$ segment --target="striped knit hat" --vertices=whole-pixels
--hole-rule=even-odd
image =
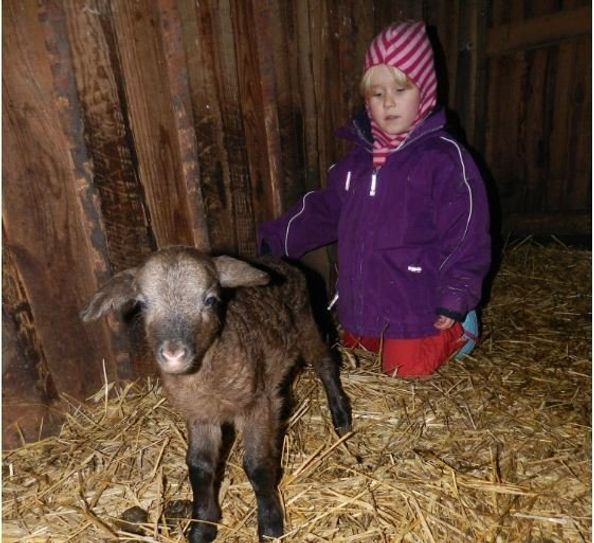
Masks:
[[[400,23],[390,26],[378,35],[372,42],[368,49],[365,59],[365,72],[374,65],[385,64],[396,68],[401,71],[416,85],[420,92],[420,102],[416,118],[408,131],[401,134],[391,135],[381,130],[371,118],[372,133],[374,138],[373,149],[373,166],[382,166],[388,155],[399,147],[418,124],[432,111],[436,104],[437,92],[437,82],[434,63],[432,46],[427,36],[424,21]]]

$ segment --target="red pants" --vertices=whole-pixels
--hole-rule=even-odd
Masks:
[[[450,329],[440,331],[436,336],[407,339],[398,339],[384,338],[383,345],[378,338],[363,336],[354,336],[348,332],[344,332],[342,341],[346,348],[362,348],[377,353],[382,345],[381,358],[383,372],[392,376],[396,375],[402,377],[417,377],[431,375],[451,357],[457,351],[464,345],[463,329],[460,323],[456,322]]]

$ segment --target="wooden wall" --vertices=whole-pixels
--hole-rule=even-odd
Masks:
[[[357,91],[365,49],[374,35],[390,22],[399,18],[426,18],[437,37],[444,95],[470,145],[482,156],[504,213],[558,212],[566,224],[575,211],[590,211],[590,9],[588,1],[507,2],[432,0],[4,0],[3,5],[3,388],[5,445],[17,443],[16,421],[27,440],[51,430],[52,405],[64,393],[83,400],[106,380],[135,378],[151,371],[143,357],[128,354],[137,340],[120,319],[83,326],[77,314],[96,288],[113,273],[133,265],[155,248],[181,242],[209,250],[251,257],[256,252],[256,224],[277,215],[305,191],[324,185],[326,169],[347,149],[332,133],[363,105]],[[314,265],[323,270],[331,265],[323,252],[314,257]]]
[[[488,85],[485,92],[486,106],[483,119],[477,120],[484,128],[483,137],[476,140],[476,144],[483,154],[497,187],[501,209],[509,227],[517,226],[527,233],[591,233],[591,91],[591,2],[580,0],[532,0],[528,2],[497,0],[492,3],[489,16],[485,62],[488,74]]]

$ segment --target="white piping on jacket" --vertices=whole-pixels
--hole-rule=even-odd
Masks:
[[[466,176],[466,170],[461,150],[459,144],[455,141],[450,139],[443,136],[440,136],[441,139],[448,142],[452,144],[456,147],[459,157],[461,163],[462,169],[463,180],[465,184],[468,191],[469,197],[469,210],[467,219],[465,229],[462,236],[455,249],[446,257],[442,263],[439,268],[440,270],[446,263],[455,251],[465,239],[472,216],[473,212],[473,199],[472,190]]]
[[[335,305],[339,298],[339,294],[337,293],[336,292],[334,296],[328,305],[327,308],[328,311],[330,311],[334,305]]]
[[[369,195],[373,197],[376,193],[377,177],[377,172],[374,170],[372,173],[370,190]]]
[[[302,206],[301,210],[292,217],[287,224],[284,244],[285,256],[289,257],[288,250],[288,240],[291,224],[298,216],[302,214],[305,209],[305,201],[307,197],[315,191],[310,191],[303,196],[302,202]]]
[[[349,191],[350,186],[351,176],[352,173],[349,169],[345,182],[345,191]]]

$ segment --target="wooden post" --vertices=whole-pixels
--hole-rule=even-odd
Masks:
[[[189,81],[189,87],[197,146],[196,152],[200,171],[200,183],[211,247],[214,252],[237,253],[237,240],[233,212],[233,201],[230,177],[230,170],[236,166],[230,164],[229,155],[224,144],[225,133],[223,122],[224,85],[219,85],[221,77],[220,60],[222,54],[217,42],[220,38],[213,25],[216,13],[212,12],[208,2],[197,3],[193,0],[181,0],[177,3],[181,20]]]
[[[64,4],[67,26],[67,37],[72,49],[72,65],[89,153],[93,166],[93,182],[100,199],[101,214],[106,235],[109,256],[114,272],[137,265],[143,257],[157,247],[150,226],[150,217],[144,201],[144,193],[137,171],[138,163],[127,113],[121,64],[117,52],[109,0],[89,0],[82,9],[79,0],[66,0]]]
[[[236,48],[240,95],[252,191],[252,202],[256,224],[281,212],[281,205],[279,175],[281,170],[280,153],[280,141],[275,97],[274,74],[271,58],[271,40],[268,27],[271,23],[266,3],[250,1],[234,0],[231,5],[234,34],[236,38]]]
[[[2,436],[3,449],[9,449],[22,445],[23,440],[30,441],[44,437],[56,430],[61,419],[52,408],[58,397],[39,337],[36,331],[31,309],[18,271],[8,248],[3,245],[2,302],[2,381],[3,385]]]
[[[4,242],[14,257],[31,310],[38,336],[57,391],[81,398],[100,387],[104,379],[100,352],[105,358],[105,370],[109,380],[117,379],[116,360],[109,330],[103,323],[89,328],[79,320],[78,313],[103,279],[107,278],[109,269],[105,239],[100,218],[98,202],[91,180],[91,168],[82,130],[80,105],[76,95],[70,53],[64,37],[64,14],[56,2],[46,2],[40,10],[36,1],[5,3],[3,19],[4,69],[3,114],[4,188],[3,211],[5,230]]]
[[[202,249],[210,249],[203,205],[198,185],[198,169],[195,150],[196,146],[191,107],[189,101],[187,73],[182,63],[183,51],[181,44],[179,17],[174,5],[170,1],[156,2],[114,2],[111,7],[117,39],[117,47],[121,59],[125,93],[138,162],[139,177],[143,185],[157,245],[181,244],[194,245]]]

